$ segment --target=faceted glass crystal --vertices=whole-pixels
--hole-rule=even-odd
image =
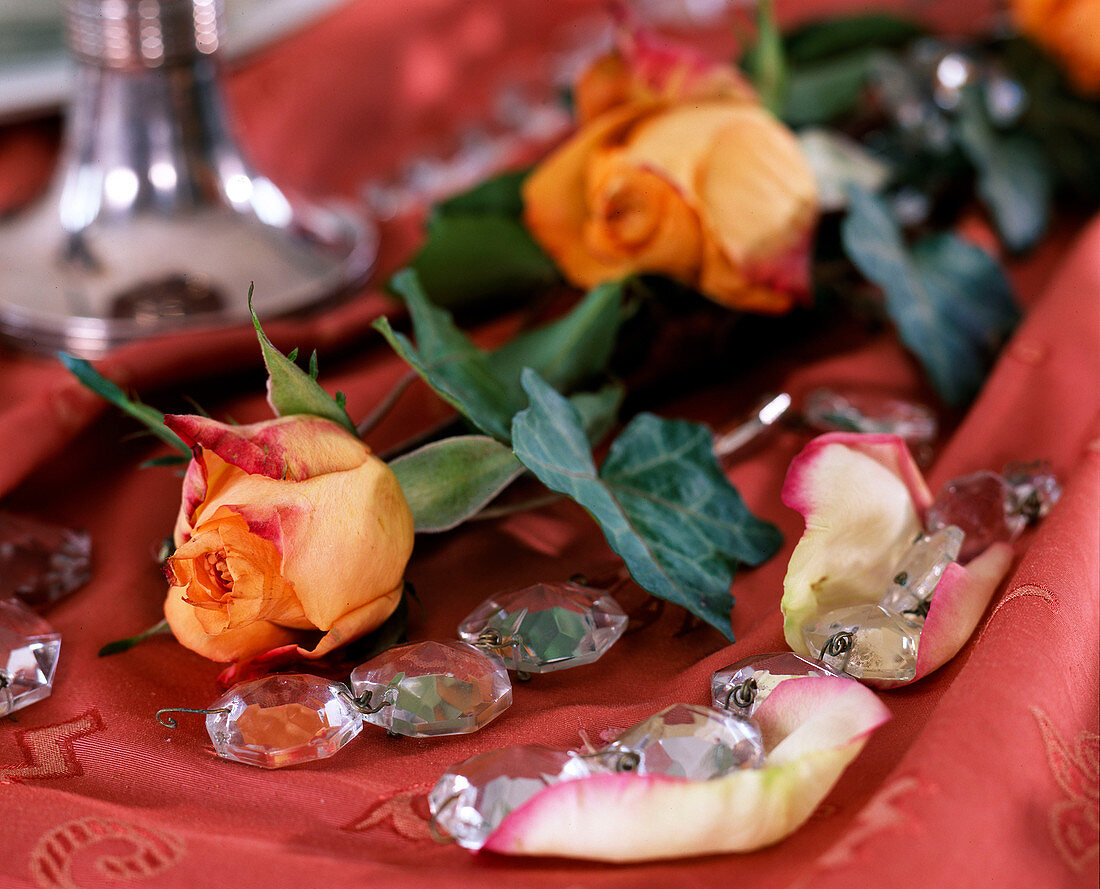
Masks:
[[[90,576],[91,539],[87,533],[5,512],[0,512],[0,598],[18,597],[29,605],[42,605],[55,601],[85,584]]]
[[[236,685],[211,705],[212,712],[206,717],[206,727],[217,754],[226,759],[271,769],[313,761],[331,756],[362,730],[362,721],[358,711],[345,696],[349,693],[342,684],[305,674],[285,674],[270,676]]]
[[[938,424],[934,413],[924,405],[906,401],[873,391],[843,390],[820,388],[810,393],[805,401],[803,416],[811,426],[824,431],[851,431],[869,433],[898,435],[912,446],[927,445],[936,439]]]
[[[391,649],[356,668],[351,675],[351,683],[357,697],[371,692],[370,708],[376,707],[384,700],[390,703],[377,712],[363,714],[363,719],[397,734],[416,737],[458,734],[476,731],[508,708],[512,702],[511,684],[505,666],[499,658],[464,642],[447,640],[414,643]]]
[[[909,549],[900,562],[892,584],[880,603],[887,610],[922,622],[930,600],[947,565],[956,560],[964,540],[964,534],[957,526],[949,525],[928,535],[922,535]]]
[[[1013,511],[1023,516],[1028,523],[1033,523],[1046,516],[1061,497],[1062,490],[1061,486],[1047,461],[1037,461],[1029,463],[1013,463],[1006,466],[1004,472],[1005,479],[1013,493],[1014,502]]]
[[[624,732],[599,753],[598,762],[605,767],[622,770],[622,754],[634,753],[637,761],[629,760],[631,768],[641,774],[658,774],[683,777],[694,780],[708,780],[742,768],[756,768],[762,764],[765,753],[759,729],[752,721],[736,713],[691,704],[676,704],[662,710]]]
[[[542,673],[586,664],[596,660],[621,636],[628,619],[615,599],[602,591],[571,583],[553,584],[540,583],[515,592],[487,599],[459,625],[459,634],[463,640],[499,654],[508,668],[532,673]]]
[[[434,822],[466,849],[479,849],[508,813],[522,805],[545,787],[560,781],[584,777],[590,774],[588,763],[574,754],[536,745],[524,745],[490,751],[476,756],[448,770],[439,780],[429,795],[429,804]]]
[[[950,525],[959,527],[965,536],[958,558],[962,562],[969,561],[997,541],[1008,542],[1016,538],[1028,522],[1024,516],[1014,511],[1016,500],[1013,490],[1002,476],[989,471],[981,471],[948,481],[926,513],[926,526],[929,531],[935,531]]]
[[[821,662],[810,660],[792,652],[754,655],[714,672],[711,682],[712,705],[715,709],[736,711],[747,717],[751,717],[777,686],[788,679],[810,676],[839,676],[837,672]],[[755,690],[747,707],[740,705],[737,692],[749,678],[755,683]]]
[[[47,697],[51,694],[62,637],[52,626],[17,599],[0,600],[0,717]]]
[[[847,632],[853,635],[850,649],[836,654],[826,653],[822,659],[829,666],[858,679],[904,682],[913,679],[915,675],[920,628],[899,615],[890,612],[875,603],[836,609],[802,626],[802,637],[815,657],[820,657],[832,637],[839,632]]]

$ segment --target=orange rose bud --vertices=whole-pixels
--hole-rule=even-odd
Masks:
[[[414,520],[395,476],[362,442],[332,422],[317,417],[299,416],[243,426],[229,426],[203,417],[168,416],[165,423],[194,448],[195,456],[187,471],[175,534],[176,549],[166,567],[171,585],[164,610],[170,627],[181,644],[215,661],[236,661],[251,658],[277,647],[298,643],[299,655],[316,658],[377,627],[394,611],[403,589],[403,572],[412,550]]]
[[[524,186],[525,223],[572,283],[585,288],[635,272],[662,273],[695,287],[717,303],[754,312],[783,313],[809,294],[809,243],[819,213],[814,177],[793,134],[756,102],[733,69],[702,65],[695,56],[678,57],[666,47],[659,52],[635,41],[632,57],[620,52],[597,62],[580,81],[577,97],[582,128],[529,175]]]
[[[1046,49],[1060,61],[1074,86],[1085,95],[1100,94],[1100,4],[1095,0],[1012,0],[1011,6],[1014,19],[1020,30]]]

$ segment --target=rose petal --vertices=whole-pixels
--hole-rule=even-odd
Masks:
[[[625,275],[635,269],[634,263],[605,261],[591,254],[584,242],[584,229],[588,214],[586,183],[588,160],[594,152],[616,142],[633,123],[660,107],[652,103],[632,103],[611,111],[586,126],[544,160],[523,183],[524,220],[531,233],[554,259],[570,282],[587,288]]]
[[[254,424],[234,426],[196,415],[167,415],[164,423],[190,445],[214,453],[227,463],[249,473],[276,479],[299,481],[319,475],[351,469],[360,464],[370,452],[365,444],[331,421],[312,416],[290,416]]]
[[[812,677],[787,681],[775,689],[756,714],[770,749],[764,768],[742,770],[712,781],[696,781],[626,774],[604,775],[550,786],[507,816],[488,839],[484,849],[509,854],[550,855],[611,861],[637,861],[752,850],[780,841],[806,821],[862,748],[871,732],[891,716],[873,692],[845,678]]]
[[[974,632],[990,600],[1010,568],[1013,557],[1012,547],[1005,543],[995,543],[965,566],[955,563],[949,564],[937,585],[920,635],[915,681],[933,672],[955,656]]]
[[[922,529],[921,516],[932,499],[903,441],[897,436],[832,433],[815,438],[792,460],[781,494],[782,502],[802,513],[807,527],[790,558],[781,605],[785,638],[793,650],[804,655],[811,654],[801,636],[800,627],[818,614],[848,605],[879,602],[891,582],[896,565]]]
[[[185,589],[173,586],[169,591],[164,607],[165,616],[174,636],[184,646],[209,659],[219,662],[228,662],[247,659],[274,648],[293,643],[300,635],[296,632],[265,621],[258,621],[247,626],[228,630],[216,635],[206,634],[197,618],[195,608],[184,601]]]
[[[404,589],[403,581],[387,593],[338,618],[312,649],[298,645],[297,651],[301,656],[312,659],[322,657],[335,649],[381,625],[396,609]]]

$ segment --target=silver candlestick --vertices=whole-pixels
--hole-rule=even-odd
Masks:
[[[262,315],[293,313],[362,284],[376,256],[376,229],[360,211],[293,200],[246,161],[234,140],[219,80],[221,0],[67,0],[68,45],[78,64],[76,89],[67,120],[60,166],[52,187],[40,204],[0,226],[0,335],[34,349],[71,351],[92,358],[123,342],[187,328],[238,323],[248,318],[246,296],[250,282],[255,282],[255,306]]]

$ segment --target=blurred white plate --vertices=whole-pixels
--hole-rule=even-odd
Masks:
[[[55,111],[64,105],[69,95],[73,66],[67,55],[64,43],[62,0],[0,0],[0,122],[37,116]],[[244,54],[271,42],[348,0],[225,0],[226,51],[230,58]]]

